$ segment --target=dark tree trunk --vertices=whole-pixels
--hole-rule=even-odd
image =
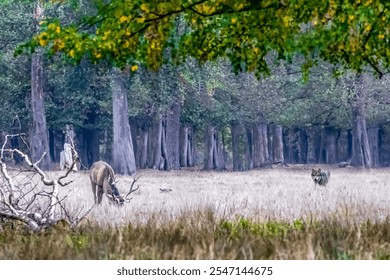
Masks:
[[[232,142],[233,164],[233,171],[242,171],[244,170],[243,157],[245,156],[245,152],[246,138],[244,135],[243,129],[242,125],[238,122],[234,122],[231,124],[232,138]]]
[[[308,136],[305,129],[299,129],[299,144],[298,148],[299,160],[300,163],[307,164],[308,150]]]
[[[198,161],[197,146],[197,141],[196,139],[197,131],[195,127],[192,127],[191,136],[191,155],[192,153],[190,165],[191,166],[193,167],[198,165]]]
[[[64,145],[64,136],[62,132],[63,131],[49,130],[49,139],[51,156],[51,160],[58,163],[60,160],[60,154],[63,149]]]
[[[337,156],[336,141],[337,136],[336,134],[337,132],[335,128],[331,127],[327,127],[325,130],[326,138],[326,163],[328,164],[332,164],[336,163]]]
[[[274,151],[273,149],[274,157],[274,162],[284,163],[283,143],[283,133],[282,126],[280,125],[276,125],[274,126],[273,137],[273,143]]]
[[[213,145],[214,147],[214,153],[213,151],[214,159],[214,163],[215,169],[220,170],[224,170],[226,169],[225,164],[225,150],[223,138],[223,134],[216,129],[214,131],[214,140],[215,144]]]
[[[88,168],[95,162],[99,160],[100,159],[99,154],[99,134],[97,129],[87,129],[83,128],[81,132],[81,161],[84,166]]]
[[[214,160],[213,162],[214,156],[214,151],[215,151],[214,147],[215,143],[214,138],[214,130],[215,128],[211,125],[207,125],[205,129],[204,140],[204,169],[206,170],[210,170],[214,169]]]
[[[180,103],[181,102],[177,101],[172,104],[170,112],[167,113],[166,124],[166,128],[165,132],[166,142],[165,141],[166,146],[167,158],[166,157],[167,163],[166,170],[176,170],[180,169],[180,148],[179,144],[180,138],[180,114],[181,108]]]
[[[253,169],[253,129],[250,127],[246,126],[245,129],[246,133],[245,150],[245,170],[249,170]]]
[[[296,133],[296,130],[292,128],[289,128],[286,133],[286,142],[285,140],[287,158],[286,161],[290,163],[298,163],[299,159],[298,158],[298,141]]]
[[[121,174],[133,174],[136,170],[136,166],[131,131],[129,123],[128,111],[127,92],[125,88],[124,80],[120,73],[116,70],[112,74],[112,84],[113,106],[113,128],[114,136],[112,149],[113,151],[113,156],[112,161],[115,172]]]
[[[188,153],[188,165],[189,167],[193,167],[197,164],[195,164],[196,160],[196,144],[195,133],[195,129],[194,127],[190,127],[188,133],[189,131],[189,137],[188,144],[187,149],[188,147],[187,155]]]
[[[139,141],[138,136],[139,136],[138,133],[139,133],[138,124],[136,118],[132,117],[129,118],[129,123],[130,127],[131,135],[133,146],[134,155],[136,162],[136,166],[139,166],[139,158],[137,154],[139,152],[138,141]]]
[[[274,162],[274,143],[273,126],[271,125],[267,127],[268,141],[268,145],[269,161],[270,163]]]
[[[261,127],[261,131],[263,142],[262,140],[263,145],[263,149],[264,163],[266,165],[270,164],[270,156],[269,149],[268,132],[268,125],[264,124],[262,124]]]
[[[253,164],[254,168],[261,168],[265,161],[263,149],[264,149],[264,140],[262,130],[262,124],[255,124],[253,127]]]
[[[149,167],[155,169],[159,169],[160,167],[161,160],[162,154],[162,139],[163,131],[162,118],[161,114],[156,113],[153,118],[152,120],[152,124],[150,129],[149,138],[150,148],[148,154],[149,152]]]
[[[32,161],[35,162],[39,160],[45,152],[46,155],[41,161],[39,165],[41,169],[45,170],[49,170],[51,167],[51,163],[49,147],[49,138],[45,115],[44,100],[43,84],[44,80],[43,76],[42,55],[38,53],[32,54],[31,71],[31,97],[32,121],[32,125],[30,133],[30,145]]]
[[[160,170],[165,169],[163,170],[168,170],[167,156],[166,139],[166,134],[165,120],[163,123],[162,129],[161,146],[161,154],[162,156],[160,160],[159,167]]]
[[[186,126],[182,125],[180,129],[180,163],[181,167],[187,167],[188,165],[188,161],[189,143],[189,128]]]
[[[139,140],[137,157],[138,161],[138,166],[143,169],[147,167],[148,144],[149,140],[149,128],[145,126],[144,125],[141,129],[140,134],[140,138]]]
[[[368,129],[368,135],[370,146],[370,150],[372,158],[372,167],[378,167],[380,166],[379,153],[379,128],[377,127],[372,128]]]

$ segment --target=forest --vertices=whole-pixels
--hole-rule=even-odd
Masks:
[[[390,259],[388,168],[390,164],[390,2],[383,0],[268,0],[264,1],[206,0],[23,0],[0,0],[0,259]],[[97,193],[100,179],[104,180],[104,198],[98,202]],[[319,179],[313,178],[313,168],[323,168]],[[97,168],[106,168],[104,176]]]
[[[289,54],[283,62],[279,57],[286,54],[273,50],[261,55],[257,46],[243,46],[252,56],[258,54],[265,65],[251,65],[252,58],[243,54],[241,63],[225,57],[209,58],[207,63],[194,57],[175,63],[179,58],[169,55],[175,48],[161,52],[161,58],[153,57],[151,48],[145,51],[156,61],[142,61],[125,53],[134,62],[126,69],[110,54],[101,53],[106,57],[97,64],[95,58],[74,58],[63,48],[64,56],[55,55],[59,39],[50,35],[50,30],[60,30],[60,24],[65,26],[84,21],[85,16],[93,13],[96,9],[90,1],[74,1],[41,5],[38,12],[35,2],[3,1],[1,12],[1,48],[0,75],[1,82],[0,127],[2,135],[26,133],[29,142],[14,138],[11,144],[29,152],[36,161],[45,151],[49,154],[41,162],[42,169],[49,170],[58,166],[63,145],[67,141],[66,130],[70,128],[83,165],[86,169],[95,161],[102,159],[112,164],[117,173],[132,174],[138,169],[150,168],[162,170],[174,170],[187,167],[195,167],[208,170],[228,170],[239,171],[268,167],[272,164],[331,164],[342,163],[357,167],[377,167],[390,165],[388,78],[379,68],[366,65],[357,74],[341,63],[336,64],[321,58],[315,60],[302,52]],[[186,28],[184,18],[175,18],[175,26],[169,38],[157,40],[179,40]],[[43,31],[37,36],[37,13],[42,13],[41,17],[56,20],[44,23]],[[71,39],[76,50],[79,43],[70,36],[83,37],[67,31],[63,41],[66,47]],[[41,45],[50,49],[48,53],[38,49],[32,56],[14,54],[36,48]],[[37,47],[32,40],[21,49],[20,45],[32,38],[38,40]],[[154,68],[157,63],[164,63],[158,70]],[[236,18],[232,17],[230,24],[236,24]],[[98,27],[89,27],[86,32],[90,32]],[[103,24],[99,28],[111,28]],[[43,40],[54,41],[51,45]],[[124,23],[126,15],[121,15]],[[143,46],[138,46],[143,53]]]

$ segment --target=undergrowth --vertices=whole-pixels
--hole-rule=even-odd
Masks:
[[[390,219],[373,222],[369,220],[362,223],[342,223],[333,218],[319,221],[307,221],[300,219],[290,222],[275,221],[261,222],[243,217],[239,217],[233,220],[218,219],[209,211],[196,211],[191,213],[187,213],[174,220],[169,220],[159,223],[154,218],[143,224],[130,224],[119,227],[104,228],[92,223],[85,223],[74,230],[64,225],[59,225],[37,233],[29,232],[19,224],[5,221],[1,222],[0,239],[0,259],[190,259],[349,259],[390,259]]]

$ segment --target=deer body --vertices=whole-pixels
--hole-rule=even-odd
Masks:
[[[94,196],[95,204],[99,204],[102,202],[102,198],[104,193],[107,195],[110,200],[115,201],[121,204],[123,203],[123,199],[120,195],[116,186],[115,185],[115,173],[110,165],[103,161],[99,161],[94,163],[91,167],[90,178],[92,189]]]
[[[122,206],[124,202],[129,202],[131,198],[127,199],[130,194],[138,189],[138,187],[133,190],[133,186],[137,179],[134,179],[129,192],[125,195],[121,195],[118,190],[116,186],[116,176],[111,166],[107,163],[103,161],[97,161],[91,166],[90,173],[90,178],[92,189],[94,196],[95,204],[99,204],[102,202],[103,194],[105,194],[110,201]]]

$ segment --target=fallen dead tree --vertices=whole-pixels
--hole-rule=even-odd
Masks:
[[[52,179],[44,172],[39,167],[39,162],[46,156],[45,152],[37,162],[33,163],[28,155],[17,149],[5,149],[6,143],[11,136],[7,135],[1,149],[0,166],[0,216],[1,220],[19,221],[25,225],[31,230],[36,231],[47,228],[61,220],[67,222],[72,227],[76,227],[81,220],[93,209],[91,208],[85,211],[81,209],[76,213],[69,213],[64,204],[68,195],[61,197],[59,195],[59,188],[67,186],[73,182],[71,180],[65,181],[78,160],[78,154],[72,146],[73,154],[72,163],[65,173],[57,178]],[[23,174],[29,174],[30,178],[23,183],[18,182],[11,175],[3,158],[4,154],[19,155],[28,169],[23,171]],[[38,183],[33,183],[32,176],[39,175],[41,181],[44,186],[38,186]]]

